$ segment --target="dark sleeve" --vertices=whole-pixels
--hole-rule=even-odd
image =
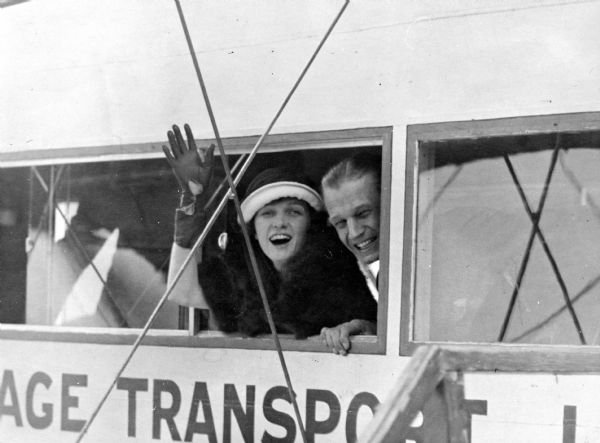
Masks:
[[[198,269],[198,278],[208,305],[217,322],[219,329],[225,332],[235,332],[238,330],[237,321],[240,315],[239,308],[240,305],[234,278],[232,271],[227,265],[222,257],[212,257],[199,264]]]
[[[341,245],[329,243],[327,248],[308,254],[290,267],[290,277],[284,281],[276,307],[277,319],[291,329],[298,338],[319,334],[322,327],[332,327],[354,319],[361,319],[377,322],[377,304],[370,293],[365,280],[357,265],[355,258]]]
[[[227,253],[209,254],[198,267],[199,281],[208,304],[216,320],[220,330],[227,332],[238,332],[248,336],[253,336],[269,332],[269,330],[261,300],[250,275],[245,260],[243,250],[235,243],[227,247]]]

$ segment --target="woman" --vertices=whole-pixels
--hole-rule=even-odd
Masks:
[[[298,338],[319,334],[321,329],[359,318],[374,322],[377,308],[354,259],[337,239],[335,233],[326,225],[322,200],[305,176],[290,170],[274,168],[263,171],[252,180],[241,203],[243,221],[248,226],[266,293],[278,331],[293,334]],[[250,336],[270,332],[255,278],[250,271],[247,252],[240,232],[231,232],[227,237],[227,242],[221,241],[219,253],[206,255],[198,266],[191,266],[182,277],[183,282],[172,294],[172,299],[181,304],[210,309],[215,327],[226,332],[239,332]],[[199,208],[203,208],[212,174],[213,148],[198,152],[189,126],[185,125],[187,145],[177,125],[168,133],[170,148],[163,146],[163,150],[180,184],[182,197],[181,206],[176,213],[176,232],[171,264],[171,277],[203,228],[207,218]]]

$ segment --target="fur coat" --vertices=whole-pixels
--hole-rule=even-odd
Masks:
[[[328,228],[317,233],[309,233],[304,248],[287,263],[285,271],[280,276],[256,244],[255,251],[269,303],[278,332],[294,334],[297,339],[320,333],[322,327],[331,327],[356,318],[376,322],[377,304],[370,293],[363,276],[354,257],[339,241],[334,231]],[[249,336],[271,333],[255,279],[250,272],[249,260],[243,244],[243,238],[231,239],[225,252],[206,258],[199,267],[199,280],[207,301],[216,319],[220,329],[226,332],[238,332]]]

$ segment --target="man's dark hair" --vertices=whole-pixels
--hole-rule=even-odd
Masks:
[[[365,152],[361,152],[350,157],[344,159],[330,168],[321,180],[321,193],[325,187],[334,188],[339,188],[343,182],[360,178],[368,174],[372,174],[375,178],[378,192],[381,192],[381,164],[382,158],[380,153]]]

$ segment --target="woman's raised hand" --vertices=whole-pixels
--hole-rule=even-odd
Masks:
[[[162,145],[162,148],[169,163],[183,191],[189,191],[196,195],[201,193],[208,188],[213,172],[214,144],[206,149],[198,149],[195,142],[191,129],[188,124],[184,124],[184,128],[187,138],[187,144],[184,139],[178,125],[173,125],[173,130],[167,133],[170,146]]]

